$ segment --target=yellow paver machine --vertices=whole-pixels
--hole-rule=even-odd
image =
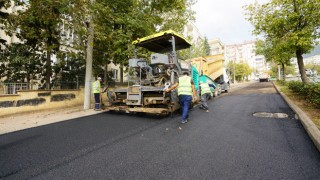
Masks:
[[[177,51],[189,48],[191,45],[184,37],[171,30],[167,31],[161,32],[136,40],[132,44],[136,47],[134,52],[135,58],[129,59],[128,78],[128,87],[115,89],[109,97],[110,105],[106,107],[107,110],[114,111],[122,111],[128,113],[139,113],[139,112],[152,114],[165,115],[173,112],[179,108],[179,105],[177,91],[172,91],[169,93],[165,93],[165,89],[177,82],[179,77],[185,72],[191,73],[191,64],[183,61],[178,62]],[[153,53],[149,60],[137,57],[138,47],[142,47]]]

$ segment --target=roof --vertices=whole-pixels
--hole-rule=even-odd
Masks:
[[[137,46],[143,47],[149,50],[150,51],[160,53],[168,52],[172,50],[172,45],[171,41],[169,41],[173,35],[175,39],[175,46],[176,50],[179,50],[189,48],[192,44],[182,36],[172,30],[171,30],[160,32],[134,41],[131,43]]]

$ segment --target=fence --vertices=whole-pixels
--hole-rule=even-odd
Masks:
[[[37,83],[0,83],[0,94],[17,94],[17,91],[22,90],[36,90],[43,89],[43,87],[41,84]],[[79,83],[77,82],[67,82],[57,81],[51,85],[51,89],[79,89]]]
[[[22,90],[37,90],[38,88],[38,84],[22,83],[0,83],[0,94],[17,94],[17,91]]]

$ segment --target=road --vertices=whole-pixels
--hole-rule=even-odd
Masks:
[[[184,125],[179,124],[180,116],[176,113],[173,118],[169,117],[135,116],[124,114],[103,113],[21,131],[0,136],[0,179],[318,179],[320,175],[320,155],[298,120],[294,119],[294,113],[276,92],[271,83],[267,82],[261,83],[256,82],[234,88],[208,103],[211,111],[207,113],[195,107],[191,112],[190,121]],[[281,113],[288,114],[287,118],[256,117],[252,115],[258,112]]]

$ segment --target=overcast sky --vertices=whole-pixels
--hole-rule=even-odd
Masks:
[[[196,12],[196,22],[195,24],[198,28],[201,34],[207,36],[208,39],[219,38],[225,44],[237,44],[241,43],[245,41],[255,40],[255,37],[251,34],[253,27],[245,18],[243,6],[254,3],[255,0],[198,0],[198,1],[193,8]],[[270,0],[258,0],[259,3],[263,2],[267,2]]]

